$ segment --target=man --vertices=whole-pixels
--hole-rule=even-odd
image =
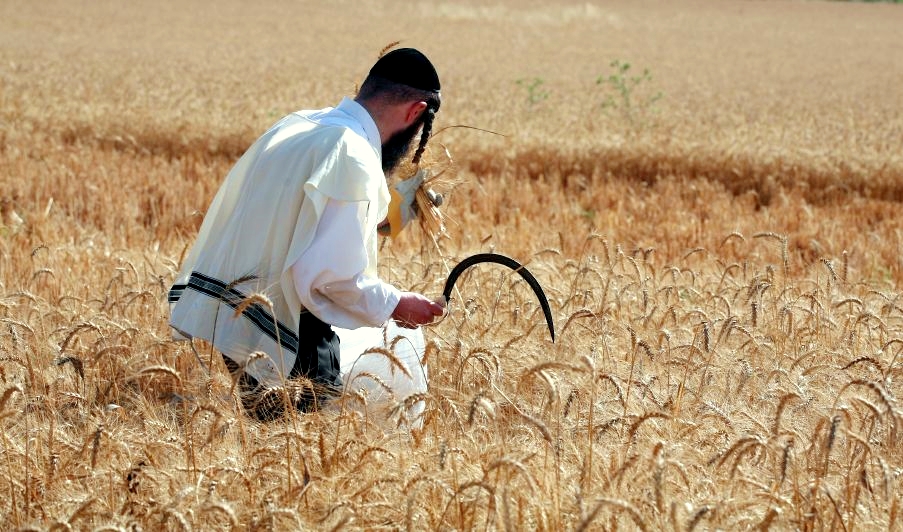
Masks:
[[[396,209],[410,214],[412,198],[390,193],[385,179],[408,151],[418,131],[422,135],[413,161],[418,164],[440,105],[440,84],[435,68],[421,52],[406,47],[386,53],[373,66],[354,100],[346,98],[335,108],[292,113],[277,123],[255,142],[230,171],[207,212],[195,241],[170,292],[171,322],[177,338],[202,338],[215,345],[238,381],[245,408],[261,420],[281,416],[286,396],[301,411],[314,410],[341,388],[339,342],[332,325],[349,329],[380,325],[391,319],[408,328],[430,323],[444,312],[444,306],[416,293],[404,292],[377,278],[376,258],[378,226],[395,235],[410,216],[398,216]],[[315,383],[298,393],[286,394],[285,382],[303,376]]]

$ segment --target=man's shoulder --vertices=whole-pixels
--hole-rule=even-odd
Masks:
[[[306,154],[315,161],[313,165],[317,170],[308,178],[308,184],[328,197],[344,201],[358,201],[371,200],[378,191],[379,184],[386,185],[379,157],[367,140],[350,129],[339,126],[320,125],[316,134],[320,141],[308,146],[317,154],[312,153]]]
[[[336,107],[330,107],[318,110],[308,111],[299,111],[295,113],[300,119],[307,120],[322,127],[340,128],[341,134],[339,139],[342,143],[363,148],[367,147],[378,158],[380,140],[379,133],[375,123],[366,110],[356,102],[348,98],[344,98]],[[337,132],[333,129],[333,133]]]
[[[367,139],[359,133],[349,128],[341,128],[342,130],[338,140],[345,148],[346,153],[350,156],[359,159],[368,163],[374,162],[378,163],[378,157],[373,147]]]
[[[328,150],[335,149],[347,144],[358,144],[354,133],[343,126],[316,122],[298,113],[295,113],[284,118],[270,129],[263,137],[266,141],[269,148],[278,148],[294,151],[305,147],[309,150],[317,147]]]
[[[314,161],[341,160],[344,166],[349,165],[357,167],[367,173],[382,169],[379,154],[365,136],[343,124],[312,120],[300,113],[295,113],[286,117],[274,126],[264,137],[265,152],[270,157],[284,157],[289,159]],[[321,163],[312,162],[315,166]]]
[[[329,147],[342,155],[356,159],[366,164],[379,163],[377,155],[372,146],[367,139],[352,129],[340,125],[319,124],[311,132],[321,145]]]

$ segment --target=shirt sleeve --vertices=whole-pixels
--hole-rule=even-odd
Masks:
[[[368,265],[364,231],[367,208],[367,202],[348,202],[329,199],[319,222],[313,241],[290,269],[299,298],[303,306],[324,322],[343,328],[353,329],[364,326],[380,326],[388,320],[400,300],[400,292],[397,288],[374,277],[365,276],[364,272]]]

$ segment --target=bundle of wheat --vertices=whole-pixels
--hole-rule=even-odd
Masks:
[[[441,156],[433,155],[434,150],[428,148],[418,164],[410,162],[402,165],[396,173],[399,181],[412,177],[421,169],[427,169],[427,175],[415,194],[415,199],[418,216],[419,226],[425,235],[433,239],[437,239],[445,235],[446,229],[444,216],[440,208],[443,204],[447,195],[464,181],[458,175],[458,169],[449,151],[444,145],[438,144],[441,150]]]

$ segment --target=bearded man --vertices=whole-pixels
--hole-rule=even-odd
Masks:
[[[261,401],[267,390],[279,389],[289,380],[304,376],[315,384],[289,398],[300,411],[313,411],[341,389],[339,340],[332,326],[348,329],[380,326],[391,320],[410,328],[431,323],[445,311],[443,305],[417,293],[401,291],[377,276],[377,234],[384,231],[395,235],[411,216],[389,216],[390,210],[410,212],[412,198],[390,193],[386,180],[421,133],[413,163],[419,163],[441,101],[438,73],[425,55],[413,48],[390,50],[374,64],[354,100],[346,98],[334,108],[292,113],[275,124],[250,147],[228,174],[206,214],[195,243],[185,259],[169,295],[171,324],[176,339],[204,338],[222,353],[225,364],[238,380],[244,408],[260,419],[274,419],[285,411],[280,396]]]

